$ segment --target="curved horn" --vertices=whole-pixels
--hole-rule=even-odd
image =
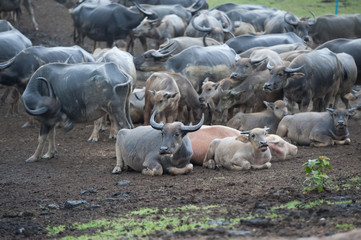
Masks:
[[[275,67],[271,65],[269,60],[267,64],[267,69],[271,70]]]
[[[144,14],[150,17],[155,15],[153,12],[149,11],[148,11],[139,4],[138,1],[134,0],[132,1],[139,11]]]
[[[201,128],[202,124],[203,126],[204,118],[204,113],[202,113],[202,116],[200,122],[198,124],[191,126],[183,126],[185,125],[181,126],[180,130],[181,129],[183,131],[188,132],[192,132],[196,131]]]
[[[34,109],[30,109],[27,105],[25,100],[24,102],[24,107],[27,112],[32,115],[41,115],[47,112],[49,108],[46,106],[44,106],[40,108]],[[35,79],[37,80],[41,80],[45,82],[48,88],[49,96],[50,98],[54,98],[54,94],[52,89],[49,83],[46,78],[40,77],[39,77]]]
[[[175,49],[177,48],[174,48],[167,52],[160,52],[159,50],[157,51],[151,52],[151,55],[156,58],[161,58],[166,57],[170,55],[177,50]]]
[[[195,23],[195,21],[194,21],[196,17],[194,17],[191,19],[191,23],[194,28],[198,31],[205,32],[210,32],[212,31],[211,27],[207,27],[203,26],[202,27]]]
[[[200,10],[203,6],[205,2],[203,1],[205,0],[199,0],[195,2],[193,4],[187,8],[187,10],[191,12],[193,14]],[[196,8],[193,8],[199,3],[201,2],[202,3],[198,5],[200,6]]]
[[[286,67],[284,70],[284,72],[291,73],[296,72],[300,70],[305,66],[303,65],[301,66],[296,68],[292,68]]]
[[[232,32],[233,26],[231,21],[227,15],[225,15],[225,18],[227,22],[227,26],[226,28],[222,27],[223,32],[230,33]],[[234,38],[234,35],[233,36]]]
[[[299,22],[292,19],[292,17],[294,17],[293,13],[291,16],[291,13],[287,12],[284,16],[284,21],[289,24],[291,25],[295,25],[294,26],[298,25]]]
[[[313,20],[311,21],[307,21],[308,24],[311,25],[315,24],[317,20],[317,19],[313,12],[309,10],[309,11],[313,17]]]
[[[267,59],[269,57],[265,56],[264,57],[259,59],[260,58],[256,59],[252,59],[250,60],[252,64],[256,64],[261,62]]]
[[[161,21],[161,19],[155,14],[152,16],[157,16],[157,18],[151,19],[148,18],[148,22],[151,24],[154,24]]]
[[[152,127],[157,130],[162,130],[164,125],[163,121],[162,123],[157,123],[155,120],[155,116],[157,112],[157,110],[154,110],[151,117],[150,122],[151,127]]]
[[[14,63],[16,56],[12,58],[5,62],[1,63],[0,64],[0,69],[4,69],[10,66]]]

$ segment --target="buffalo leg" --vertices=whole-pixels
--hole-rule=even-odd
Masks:
[[[40,128],[40,132],[39,136],[38,141],[39,142],[35,152],[31,157],[26,160],[27,163],[32,162],[33,162],[37,161],[40,157],[40,155],[44,147],[46,141],[48,137],[49,133],[54,126],[51,126],[51,127],[42,123]]]
[[[89,139],[87,140],[90,142],[97,142],[99,138],[99,133],[102,127],[103,123],[103,117],[100,118],[94,121],[94,126],[93,131]]]
[[[163,168],[161,164],[153,158],[150,156],[146,156],[145,160],[143,164],[144,169],[142,170],[142,174],[152,176],[158,176],[163,174]]]
[[[44,155],[41,157],[45,159],[53,158],[55,155],[57,151],[56,152],[55,139],[55,128],[52,128],[49,133],[48,136],[48,143],[49,141],[48,152]]]
[[[215,158],[215,151],[217,147],[220,142],[219,140],[213,140],[209,146],[208,150],[205,157],[203,161],[203,167],[209,168],[212,169],[216,169],[217,167],[217,166],[216,162],[214,158]]]
[[[251,167],[254,169],[267,169],[271,167],[271,163],[269,162],[266,163],[261,165],[252,165]]]
[[[343,140],[334,140],[333,143],[335,145],[349,145],[351,142],[350,138],[347,138]]]
[[[23,3],[24,7],[26,8],[28,12],[31,17],[33,24],[34,27],[36,31],[40,28],[38,28],[38,23],[36,22],[35,17],[33,6],[31,4],[31,0],[24,0]]]
[[[186,167],[181,168],[171,167],[167,169],[170,174],[175,175],[187,174],[191,172],[193,169],[193,164],[190,163],[185,166]]]
[[[120,147],[118,145],[118,141],[116,144],[116,165],[113,170],[112,172],[113,174],[117,174],[121,173],[122,170],[124,166],[124,161],[122,159],[120,151]]]

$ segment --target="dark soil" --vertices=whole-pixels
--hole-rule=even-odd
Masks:
[[[75,222],[87,223],[91,220],[104,218],[112,219],[142,208],[173,208],[191,204],[199,206],[216,205],[223,206],[228,212],[214,211],[212,219],[246,217],[250,215],[258,216],[259,220],[240,221],[233,230],[252,232],[250,238],[278,239],[282,238],[291,239],[310,236],[326,236],[349,230],[338,226],[342,224],[350,224],[357,228],[361,227],[361,204],[360,200],[361,156],[360,124],[355,120],[350,120],[349,125],[351,145],[319,148],[309,147],[300,147],[297,156],[285,161],[273,161],[270,169],[265,170],[237,172],[221,169],[217,171],[195,166],[194,171],[188,175],[151,177],[129,171],[116,175],[111,174],[115,161],[115,141],[107,138],[107,131],[102,134],[99,142],[95,143],[86,142],[92,131],[92,123],[76,125],[74,129],[66,134],[58,129],[56,138],[58,153],[55,158],[48,160],[43,159],[34,163],[26,164],[25,160],[32,155],[37,145],[38,126],[22,129],[22,125],[28,118],[20,105],[20,115],[5,117],[8,105],[0,106],[0,239],[48,239],[46,226],[70,225]],[[28,15],[24,10],[18,28],[33,41],[33,45],[57,46],[61,45],[66,46],[72,45],[72,22],[66,8],[50,0],[33,0],[40,31],[36,32],[32,30]],[[328,174],[332,182],[331,186],[320,194],[314,192],[308,193],[303,192],[303,183],[305,175],[302,165],[306,161],[323,155],[329,157],[334,170]],[[220,239],[236,237],[226,231],[227,227],[223,225],[208,231],[190,231],[166,236],[161,232],[154,233],[151,238],[167,238]],[[295,200],[305,204],[318,200],[325,200],[321,205],[290,210],[280,209],[276,213],[283,216],[265,220],[264,214],[272,208]],[[84,200],[94,207],[82,208],[67,208],[65,203],[70,200]],[[111,198],[119,198],[118,193],[126,193],[126,197],[121,201],[110,201]],[[70,229],[55,237],[74,235]],[[128,180],[130,184],[122,186],[116,184],[122,180]],[[326,201],[337,202],[347,200],[345,204],[326,204]],[[85,194],[81,191],[95,189],[95,193]],[[85,230],[82,234],[94,234],[93,230]],[[88,42],[85,48],[90,51],[92,45]],[[48,206],[55,203],[59,208]]]

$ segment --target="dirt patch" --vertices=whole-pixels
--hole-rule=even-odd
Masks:
[[[273,161],[271,169],[256,171],[234,172],[222,169],[215,171],[196,166],[191,174],[183,176],[175,176],[148,177],[135,172],[126,171],[119,175],[111,174],[115,161],[115,140],[108,140],[106,131],[102,134],[99,142],[95,143],[86,142],[92,131],[92,124],[79,124],[68,133],[57,130],[57,143],[58,153],[55,158],[25,165],[25,160],[33,153],[37,145],[38,127],[22,129],[22,124],[28,119],[20,105],[20,115],[13,117],[5,117],[8,106],[0,106],[0,239],[43,239],[95,234],[93,227],[79,232],[71,226],[75,223],[86,223],[90,221],[104,218],[112,221],[129,213],[143,208],[174,209],[189,205],[198,207],[200,212],[187,222],[202,220],[200,216],[210,216],[215,226],[207,230],[201,229],[167,234],[163,231],[152,232],[149,236],[153,238],[178,239],[186,238],[201,239],[213,239],[236,238],[244,235],[250,238],[281,238],[291,239],[310,236],[325,236],[347,231],[352,227],[361,228],[361,203],[359,198],[361,183],[361,142],[359,138],[361,131],[359,123],[354,120],[350,120],[351,145],[320,148],[300,147],[297,156],[287,161]],[[72,23],[66,9],[53,1],[45,0],[34,0],[35,10],[40,30],[34,33],[26,12],[21,17],[19,29],[29,37],[35,45],[55,46],[59,45],[66,46],[72,45]],[[329,175],[332,182],[331,188],[321,194],[313,193],[303,193],[303,183],[305,176],[302,164],[308,160],[316,158],[323,155],[329,157],[334,170]],[[48,236],[47,226],[53,227],[65,224],[64,230],[52,236]],[[212,211],[201,207],[216,206]],[[143,216],[129,218],[143,219]],[[86,201],[73,203],[68,201]],[[89,50],[90,44],[84,47]]]

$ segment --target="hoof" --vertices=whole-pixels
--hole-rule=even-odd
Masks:
[[[112,174],[120,174],[121,172],[121,168],[118,166],[117,166],[113,169]]]
[[[41,157],[43,158],[41,159],[47,159],[54,158],[55,154],[55,152],[50,152],[52,153],[47,153]]]
[[[36,158],[32,156],[32,157],[29,158],[24,162],[29,163],[35,162],[38,160]]]
[[[90,137],[88,140],[88,142],[97,142],[98,140],[98,138],[94,138]]]

